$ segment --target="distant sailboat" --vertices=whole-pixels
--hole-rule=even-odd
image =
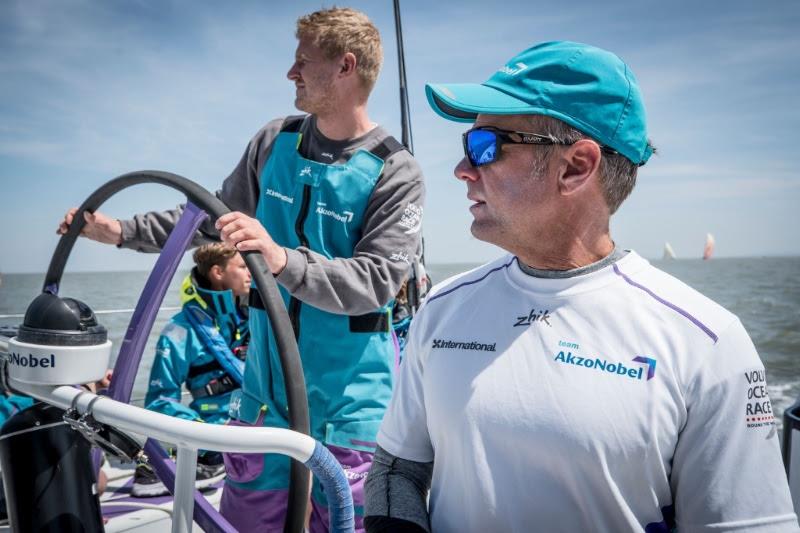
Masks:
[[[669,242],[665,242],[664,247],[663,255],[662,259],[676,259],[676,256],[674,251]]]
[[[707,234],[703,254],[703,260],[707,260],[711,258],[713,253],[715,244],[715,240],[712,234],[708,233]]]

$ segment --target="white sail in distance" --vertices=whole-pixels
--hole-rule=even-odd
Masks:
[[[703,256],[703,260],[707,260],[711,258],[713,254],[715,245],[715,239],[711,233],[707,233],[704,247]]]

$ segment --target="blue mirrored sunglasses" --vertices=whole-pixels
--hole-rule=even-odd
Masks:
[[[570,144],[547,135],[506,130],[490,127],[479,127],[468,130],[462,134],[464,151],[471,164],[476,167],[485,165],[495,162],[499,157],[503,144],[554,145],[563,145]]]
[[[572,142],[561,140],[549,135],[500,129],[489,126],[474,128],[464,132],[462,136],[464,151],[466,156],[474,167],[478,167],[492,163],[498,160],[503,144],[548,145],[572,145]],[[615,151],[601,145],[601,149],[607,153],[616,153]]]

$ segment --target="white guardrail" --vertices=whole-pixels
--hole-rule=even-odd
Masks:
[[[176,445],[178,451],[176,472],[172,532],[191,532],[194,502],[193,496],[197,451],[203,449],[226,452],[253,453],[280,453],[304,463],[308,462],[315,450],[316,441],[310,437],[287,429],[260,427],[244,427],[204,424],[172,417],[123,403],[70,386],[63,385],[57,386],[33,385],[8,377],[9,385],[16,391],[64,409],[75,408],[82,414],[87,412],[91,404],[91,414],[97,421],[137,435],[143,435]]]

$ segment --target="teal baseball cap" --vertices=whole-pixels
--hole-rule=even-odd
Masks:
[[[612,148],[636,164],[644,165],[654,151],[647,138],[646,115],[642,95],[632,70],[615,54],[590,45],[565,41],[554,41],[536,45],[516,55],[482,84],[426,84],[426,93],[430,106],[442,117],[457,122],[474,122],[478,114],[500,115],[527,114],[545,115],[561,120],[591,137],[603,145]]]

